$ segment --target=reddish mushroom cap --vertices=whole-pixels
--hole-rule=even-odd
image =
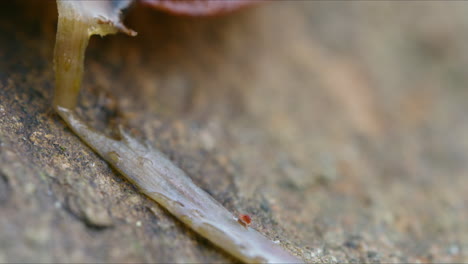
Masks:
[[[139,0],[143,3],[152,7],[172,13],[176,14],[194,16],[206,16],[222,14],[230,12],[252,4],[256,2],[259,2],[263,0]]]

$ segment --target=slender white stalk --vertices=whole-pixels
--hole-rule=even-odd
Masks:
[[[123,175],[137,186],[141,191],[164,207],[172,214],[192,229],[237,258],[247,263],[301,263],[299,259],[291,255],[255,230],[239,223],[236,217],[204,191],[193,183],[191,179],[160,152],[152,147],[146,146],[121,131],[122,140],[112,139],[90,128],[72,111],[59,107],[58,112],[76,134]]]

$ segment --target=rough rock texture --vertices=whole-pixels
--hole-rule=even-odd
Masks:
[[[140,138],[158,147],[190,175],[195,182],[231,211],[250,214],[253,219],[253,227],[308,262],[468,262],[468,136],[468,51],[468,4],[464,2],[355,2],[278,1],[224,17],[201,19],[173,17],[137,6],[129,10],[127,24],[141,34],[136,39],[121,35],[91,40],[80,108],[82,115],[96,127],[113,134],[116,124],[122,124]],[[0,262],[224,262],[236,261],[184,226],[156,204],[143,196],[73,135],[52,111],[53,77],[52,57],[57,14],[54,1],[32,1],[0,1]]]

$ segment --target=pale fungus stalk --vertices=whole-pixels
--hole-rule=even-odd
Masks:
[[[58,13],[59,13],[55,48],[54,53],[54,63],[56,78],[56,86],[54,102],[54,107],[60,106],[70,109],[74,109],[76,105],[81,85],[84,69],[84,58],[89,39],[92,35],[99,35],[103,36],[121,31],[134,36],[136,33],[124,27],[120,21],[120,10],[126,7],[130,4],[131,0],[89,1],[79,1],[57,0]]]
[[[181,170],[156,149],[143,145],[125,133],[121,132],[122,140],[116,140],[94,130],[80,120],[74,110],[79,92],[83,73],[84,56],[89,37],[94,34],[103,35],[123,31],[131,35],[136,35],[133,31],[127,29],[119,22],[120,10],[128,5],[130,1],[124,0],[102,1],[103,0],[77,1],[57,0],[59,15],[59,23],[54,58],[56,74],[56,92],[54,103],[56,110],[74,132],[96,152],[148,196],[164,207],[181,221],[216,245],[244,262],[253,263],[295,263],[302,262],[245,224],[240,224],[237,218],[204,191],[193,183],[191,179]]]

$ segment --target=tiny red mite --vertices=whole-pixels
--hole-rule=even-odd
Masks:
[[[245,214],[239,214],[238,218],[238,222],[245,227],[246,227],[251,224],[251,217],[249,215]]]

